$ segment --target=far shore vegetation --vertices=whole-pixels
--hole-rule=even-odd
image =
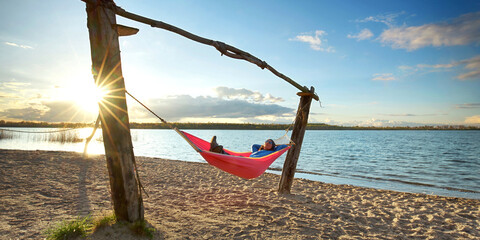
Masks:
[[[480,130],[480,127],[460,125],[429,125],[421,126],[399,127],[384,127],[362,126],[343,126],[331,125],[323,123],[309,123],[307,126],[307,130]],[[213,129],[236,130],[284,130],[290,127],[293,128],[290,124],[266,124],[244,123],[170,123],[180,129]],[[94,127],[94,123],[75,123],[61,122],[57,123],[28,121],[21,121],[17,122],[0,120],[0,127],[24,127],[47,128],[77,128]],[[130,122],[130,129],[169,129],[168,125],[161,123],[142,123]]]

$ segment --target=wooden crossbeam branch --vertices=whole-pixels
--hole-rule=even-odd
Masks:
[[[247,52],[241,50],[232,46],[219,41],[216,41],[198,36],[182,29],[166,23],[148,18],[132,13],[128,12],[120,7],[114,5],[113,7],[117,15],[139,22],[150,25],[150,26],[159,28],[173,32],[192,40],[203,44],[212,46],[216,48],[221,54],[233,58],[238,59],[242,59],[252,63],[263,69],[267,69],[275,75],[289,83],[301,91],[305,93],[312,93],[315,100],[319,101],[319,97],[315,93],[310,91],[306,86],[302,86],[290,78],[279,72],[274,68],[265,62]],[[89,0],[82,0],[87,1]]]

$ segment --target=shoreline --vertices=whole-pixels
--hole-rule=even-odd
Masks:
[[[392,179],[386,179],[363,177],[360,176],[356,177],[341,176],[332,174],[308,171],[297,169],[295,174],[295,178],[301,178],[317,182],[329,183],[339,185],[351,185],[360,187],[409,193],[415,193],[439,196],[464,198],[480,200],[480,192],[472,190],[458,188],[437,186],[423,183],[408,182]],[[163,158],[152,156],[136,156],[136,158],[153,158],[174,161],[179,161],[187,163],[202,163],[209,164],[204,161],[198,161],[182,160],[167,158]],[[266,172],[275,175],[281,176],[282,172],[282,168],[273,167],[269,167]],[[52,149],[54,150],[48,150],[40,149],[40,151],[53,151],[82,153],[78,151],[60,150]],[[37,151],[32,149],[28,150],[22,149],[16,149],[4,148],[4,150],[25,151]]]
[[[480,238],[480,200],[401,192],[343,185],[337,185],[296,178],[293,183],[291,195],[280,195],[276,193],[280,176],[266,173],[256,179],[246,180],[225,173],[205,163],[200,163],[145,157],[136,157],[141,180],[149,196],[144,195],[145,219],[157,229],[158,234],[155,239],[204,238],[229,239],[260,238],[264,239],[355,238],[363,239],[460,238],[471,239]],[[63,220],[69,220],[90,214],[98,214],[111,210],[109,187],[107,170],[103,155],[95,155],[85,160],[80,153],[53,151],[29,151],[0,149],[0,235],[7,238],[38,239],[47,228]]]
[[[313,181],[341,185],[351,185],[359,187],[393,191],[409,193],[415,193],[447,197],[454,197],[480,200],[480,192],[472,190],[449,187],[442,187],[423,183],[413,182],[391,179],[384,179],[365,177],[349,177],[339,176],[332,174],[298,170],[298,168],[295,174],[295,178],[301,178]],[[281,175],[283,169],[277,168],[270,169],[266,170],[277,175]],[[371,181],[373,178],[374,182]]]

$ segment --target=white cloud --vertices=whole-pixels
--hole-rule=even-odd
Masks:
[[[304,42],[310,44],[311,48],[317,51],[328,52],[335,52],[335,49],[332,47],[327,45],[327,41],[328,40],[323,37],[328,34],[324,31],[320,30],[316,30],[314,35],[306,35],[308,34],[303,35],[299,35],[294,38],[289,40],[293,41],[297,41]]]
[[[347,126],[352,126],[369,127],[373,126],[374,127],[407,127],[424,126],[427,124],[423,123],[419,123],[403,121],[398,121],[392,120],[382,119],[370,118],[372,119],[363,120],[343,121],[339,121],[328,119],[325,120],[325,123],[332,125]]]
[[[10,119],[14,119],[31,121],[32,120],[39,121],[41,116],[44,114],[44,111],[36,108],[29,107],[27,108],[14,108],[6,109],[0,112],[0,116],[1,118]]]
[[[360,123],[359,126],[368,126],[381,127],[392,126],[396,126],[400,125],[400,122],[391,120],[384,120],[372,118],[372,119],[367,120]]]
[[[480,124],[480,115],[473,115],[475,116],[468,117],[465,119],[465,123],[468,124]]]
[[[369,39],[369,38],[373,37],[373,33],[368,29],[366,28],[361,31],[361,32],[356,35],[350,35],[350,34],[346,37],[350,38],[357,39],[357,41]]]
[[[147,104],[154,112],[161,113],[163,117],[169,121],[179,121],[190,118],[206,118],[217,119],[222,118],[226,119],[245,118],[256,118],[268,116],[273,116],[282,117],[286,114],[291,114],[295,110],[290,108],[284,107],[277,104],[269,104],[250,102],[249,101],[236,99],[228,100],[216,97],[209,97],[204,96],[194,97],[187,95],[177,95],[159,99],[150,99]],[[128,110],[139,111],[146,111],[135,105]]]
[[[425,114],[418,114],[406,113],[403,113],[399,114],[379,114],[382,115],[392,117],[420,117],[429,116],[433,116],[446,115],[444,114],[433,114],[429,113]]]
[[[10,108],[0,111],[0,118],[17,120],[34,121],[61,122],[80,122],[91,121],[96,118],[96,114],[89,113],[82,111],[76,103],[72,101],[51,101],[47,102],[43,102],[40,104],[30,104],[30,106],[21,108]]]
[[[476,78],[480,78],[480,70],[477,69],[476,71],[472,71],[464,74],[458,75],[457,78],[461,80]]]
[[[453,62],[445,64],[436,64],[432,65],[426,64],[418,64],[414,67],[400,66],[404,70],[412,70],[410,71],[426,70],[432,72],[443,70],[448,70],[458,66],[465,66],[463,68],[466,72],[459,74],[455,78],[462,80],[480,79],[480,55],[471,58]]]
[[[377,81],[389,81],[396,80],[396,79],[393,75],[392,73],[377,73],[379,74],[374,74],[372,80]]]
[[[480,55],[477,56],[470,59],[467,59],[462,61],[461,60],[459,64],[463,64],[465,65],[464,69],[468,69],[470,71],[469,72],[459,75],[456,78],[460,80],[475,79],[480,79]]]
[[[406,49],[410,51],[429,46],[441,47],[442,46],[449,46],[466,45],[472,43],[480,43],[480,12],[479,12],[462,15],[450,22],[427,24],[419,26],[405,27],[407,26],[397,27],[391,26],[380,35],[379,41],[385,44],[390,45],[394,48]]]
[[[33,49],[33,47],[26,45],[22,45],[10,42],[4,42],[5,44],[10,46],[26,49]]]
[[[383,23],[390,27],[393,27],[395,23],[395,19],[399,16],[405,14],[405,12],[399,12],[401,13],[383,14],[375,16],[370,16],[360,20],[355,21],[358,22],[362,22],[360,23],[371,22],[376,22]]]
[[[192,120],[206,122],[263,122],[288,123],[294,120],[296,109],[286,107],[276,104],[282,102],[282,98],[274,97],[269,94],[262,94],[258,92],[245,89],[237,89],[222,87],[217,88],[218,97],[204,96],[175,95],[163,98],[150,99],[145,102],[147,106],[162,117],[171,122],[178,121],[187,121]],[[76,101],[62,100],[50,101],[38,95],[32,95],[32,100],[23,99],[22,104],[11,104],[5,100],[11,101],[12,97],[8,95],[4,95],[0,88],[0,119],[15,120],[61,122],[89,122],[95,119],[97,113],[91,113],[86,111]],[[150,122],[157,120],[147,111],[140,105],[129,99],[129,113],[131,121]]]
[[[278,97],[274,97],[270,94],[268,93],[264,95],[259,92],[255,91],[252,91],[244,88],[240,89],[237,89],[225,87],[218,87],[214,89],[216,90],[215,91],[220,98],[232,99],[236,99],[247,100],[259,103],[273,103],[284,102],[283,98]]]
[[[475,109],[480,108],[480,103],[466,103],[462,104],[459,104],[455,105],[455,108],[460,109]]]
[[[400,70],[405,71],[413,70],[414,68],[415,67],[404,65],[402,65],[398,67]]]
[[[9,82],[5,82],[1,84],[1,88],[3,88],[13,90],[23,89],[24,88],[31,85],[31,83],[18,82],[14,82],[13,81]]]
[[[433,65],[423,64],[417,64],[417,67],[420,68],[431,68],[436,69],[447,68],[451,68],[458,65],[458,63],[451,63],[449,64],[437,64]]]

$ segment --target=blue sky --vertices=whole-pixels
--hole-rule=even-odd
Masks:
[[[168,23],[203,37],[224,42],[248,52],[261,59],[300,84],[308,87],[314,86],[322,104],[313,101],[309,121],[340,125],[381,126],[406,126],[451,124],[480,126],[480,1],[196,1],[115,1],[117,5],[128,11]],[[122,68],[127,90],[144,102],[167,121],[210,122],[289,123],[293,121],[299,100],[298,90],[269,72],[247,62],[222,56],[215,48],[197,43],[170,32],[118,17],[117,23],[141,29],[137,35],[120,38]],[[0,4],[0,119],[14,121],[94,121],[98,112],[95,102],[85,4],[79,0],[18,1],[2,0]],[[128,98],[130,120],[140,122],[159,121]]]

